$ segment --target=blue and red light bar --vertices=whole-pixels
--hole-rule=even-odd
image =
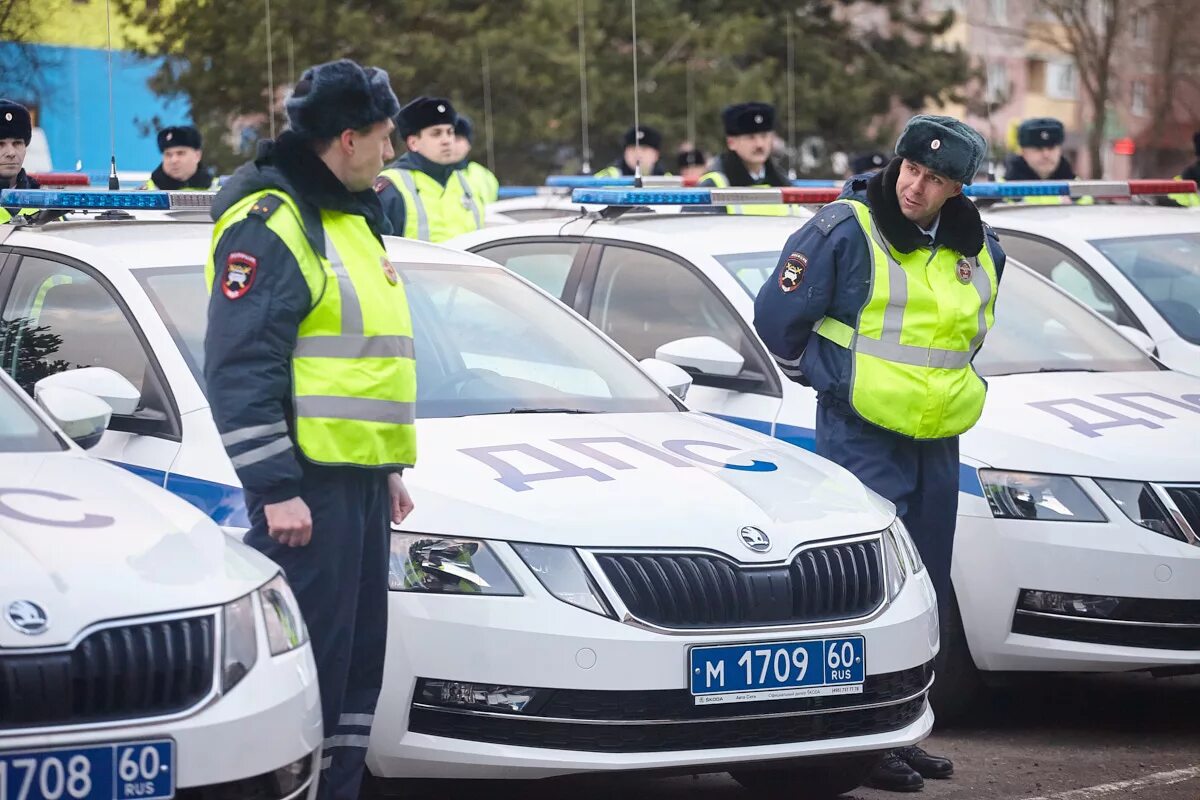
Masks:
[[[18,189],[6,189],[0,192],[0,206],[35,209],[74,210],[173,210],[210,208],[215,192],[121,191],[74,191]]]

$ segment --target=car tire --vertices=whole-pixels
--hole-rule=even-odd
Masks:
[[[940,604],[941,622],[941,648],[935,660],[935,679],[929,695],[929,702],[933,709],[937,727],[942,728],[961,724],[974,716],[987,692],[987,688],[970,652],[956,596],[952,590],[948,603]]]
[[[734,780],[761,800],[832,800],[863,785],[884,754],[880,751],[822,760],[810,765],[755,769],[730,770],[729,774]]]

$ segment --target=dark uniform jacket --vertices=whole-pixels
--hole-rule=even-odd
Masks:
[[[850,351],[812,333],[814,324],[828,315],[853,328],[871,290],[873,263],[866,236],[849,205],[839,203],[825,206],[787,241],[773,275],[761,288],[756,299],[754,325],[771,354],[787,362],[799,358],[801,376],[792,379],[849,404],[853,357]],[[850,178],[840,197],[867,203],[882,234],[898,252],[907,253],[930,245],[927,235],[901,214],[895,189],[902,159],[897,158],[878,173]],[[943,207],[933,247],[948,247],[969,257],[978,254],[986,242],[1000,278],[1006,259],[995,233],[983,223],[973,203],[961,195],[948,201]],[[801,254],[808,260],[798,289],[787,293],[780,289],[780,272],[791,254]]]
[[[269,443],[285,424],[293,441],[291,361],[300,324],[316,302],[292,252],[265,223],[271,213],[292,214],[285,206],[267,212],[255,213],[228,229],[217,244],[214,255],[215,279],[208,311],[204,372],[207,395],[218,430],[224,435],[232,431],[261,430],[263,435],[243,439],[225,449],[233,458]],[[334,210],[363,216],[378,238],[386,224],[375,191],[351,193],[298,137],[285,131],[276,142],[263,142],[254,161],[241,166],[216,196],[212,214],[214,220],[242,199],[261,190],[278,189],[299,204],[308,244],[319,254],[326,255],[320,209]],[[300,496],[301,454],[293,447],[236,471],[244,489],[269,504]],[[257,262],[247,291],[231,300],[221,288],[225,267],[234,252],[244,265],[247,254]]]
[[[1005,161],[1005,181],[1020,181],[1043,180],[1029,165],[1020,154],[1010,154]],[[1076,176],[1070,163],[1065,157],[1060,157],[1060,160],[1054,171],[1047,180],[1075,180]]]
[[[186,180],[181,181],[171,177],[165,172],[161,163],[152,171],[151,180],[155,189],[167,191],[174,191],[186,189],[207,190],[213,188],[214,176],[211,170],[201,162],[198,166],[196,172]]]
[[[751,177],[744,163],[738,155],[728,149],[715,158],[709,167],[709,172],[719,172],[725,175],[731,187],[747,187],[765,184],[771,186],[791,186],[791,182],[776,166],[769,158],[765,165],[765,178],[758,182]],[[714,186],[710,178],[700,181],[700,186]]]
[[[40,185],[37,180],[28,175],[23,168],[18,174],[15,179],[14,185],[9,188],[18,189],[39,189]],[[18,208],[6,207],[6,211],[12,216],[16,216],[21,209]]]

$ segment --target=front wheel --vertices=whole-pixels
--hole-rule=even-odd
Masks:
[[[761,800],[832,800],[863,785],[884,754],[874,752],[821,760],[811,765],[755,769],[730,770],[731,777]]]

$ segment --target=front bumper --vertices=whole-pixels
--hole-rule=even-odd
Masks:
[[[880,615],[855,625],[824,624],[716,635],[655,631],[581,610],[552,597],[527,573],[521,581],[524,597],[437,596],[391,593],[386,673],[368,754],[368,766],[377,776],[393,778],[537,778],[592,771],[679,769],[722,771],[740,763],[884,750],[917,742],[929,734],[934,719],[924,698],[938,641],[935,603],[926,574],[909,578],[899,596]],[[782,641],[860,633],[866,640],[868,685],[863,695],[803,701],[764,701],[695,708],[688,691],[687,656],[690,645]],[[535,719],[515,713],[475,713],[432,707],[414,696],[420,678],[554,689],[558,702]],[[515,574],[524,568],[518,563],[509,565]]]
[[[967,640],[976,665],[988,671],[1122,671],[1153,668],[1200,667],[1200,548],[1142,528],[1106,508],[1109,523],[1079,523],[1010,520],[960,515],[956,532],[953,577]],[[1021,590],[1133,599],[1159,611],[1142,620],[1095,621],[1059,614],[1032,613],[1017,608]]]

